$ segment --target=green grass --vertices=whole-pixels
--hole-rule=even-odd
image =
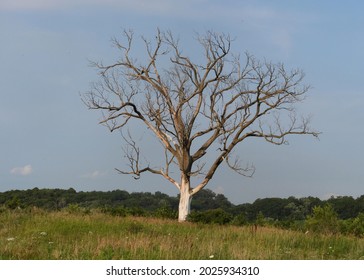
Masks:
[[[182,224],[175,221],[149,218],[127,217],[122,218],[96,212],[88,214],[61,212],[45,212],[40,210],[26,211],[11,211],[5,210],[0,213],[0,259],[54,259],[58,260],[93,259],[192,259],[289,259],[364,259],[364,239],[349,236],[308,234],[298,232],[266,227],[259,228],[255,234],[250,227],[242,227],[192,224],[188,223]]]

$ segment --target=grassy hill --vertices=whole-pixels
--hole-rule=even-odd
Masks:
[[[364,238],[336,235],[323,235],[285,230],[268,227],[259,227],[256,231],[250,226],[243,227],[212,225],[205,225],[189,223],[180,224],[176,221],[142,217],[117,217],[95,211],[87,214],[83,213],[72,213],[65,211],[52,212],[36,209],[30,210],[3,210],[0,214],[0,259],[54,259],[58,260],[91,259],[141,259],[145,260],[156,259],[292,259],[364,259]]]

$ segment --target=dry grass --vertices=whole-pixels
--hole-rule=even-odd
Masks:
[[[86,215],[79,213],[72,214],[65,212],[45,212],[38,210],[27,212],[17,212],[3,211],[0,215],[0,259],[132,259],[272,259],[364,259],[364,239],[344,236],[307,235],[303,233],[272,228],[259,228],[255,234],[250,227],[241,227],[212,225],[182,224],[174,221],[148,218],[128,217],[123,218],[111,216],[97,212]]]

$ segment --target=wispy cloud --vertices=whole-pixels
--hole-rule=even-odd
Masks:
[[[93,179],[100,178],[98,177],[104,176],[108,173],[106,172],[102,172],[98,170],[95,170],[95,171],[88,173],[84,174],[81,176],[82,178]]]
[[[25,176],[30,175],[33,171],[33,169],[31,165],[29,164],[23,167],[16,167],[10,170],[10,173],[14,175],[18,175]]]

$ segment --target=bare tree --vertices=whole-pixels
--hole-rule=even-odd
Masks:
[[[146,172],[162,176],[176,186],[180,192],[179,213],[179,221],[185,221],[190,211],[190,203],[193,196],[207,185],[220,165],[224,162],[233,170],[242,175],[251,176],[254,171],[254,166],[243,167],[238,158],[232,159],[232,152],[238,144],[251,137],[260,138],[277,145],[287,143],[286,136],[294,134],[308,134],[317,137],[318,133],[309,128],[309,118],[298,118],[294,105],[304,99],[309,87],[301,84],[304,77],[303,71],[297,70],[287,71],[283,64],[275,64],[265,61],[261,62],[249,54],[234,54],[231,50],[232,40],[229,35],[207,32],[202,36],[198,36],[197,41],[201,48],[202,62],[196,63],[183,52],[179,42],[171,32],[158,31],[152,41],[142,37],[140,42],[145,46],[145,58],[141,63],[132,53],[135,39],[132,31],[124,31],[123,43],[116,39],[112,41],[121,54],[119,60],[112,64],[94,62],[100,78],[84,96],[83,100],[90,109],[98,109],[103,111],[103,118],[100,123],[107,125],[110,131],[121,130],[126,145],[124,150],[130,169],[126,171],[117,169],[121,174],[132,174],[136,179]],[[141,149],[126,128],[133,121],[137,121],[156,136],[164,150],[165,164],[156,168],[147,163],[143,165],[141,158]],[[191,186],[191,177],[200,175],[196,186]],[[179,171],[178,178],[173,177],[172,169]],[[206,160],[208,154],[214,155],[213,160]]]

